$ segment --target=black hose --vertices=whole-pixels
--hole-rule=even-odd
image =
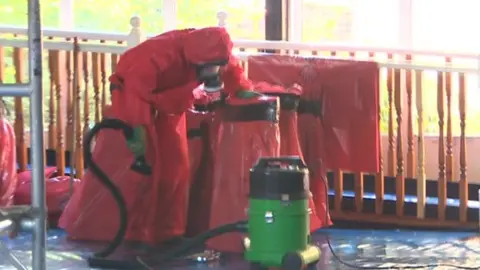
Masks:
[[[227,233],[236,232],[247,232],[248,225],[247,221],[240,221],[228,224],[217,227],[192,238],[187,240],[181,244],[177,246],[170,249],[169,250],[150,259],[143,258],[137,257],[137,260],[147,269],[154,266],[158,266],[171,260],[186,254],[194,248],[202,245],[208,240]]]
[[[193,238],[187,240],[163,253],[155,255],[150,258],[145,258],[137,257],[137,260],[129,261],[112,260],[98,257],[89,258],[88,262],[90,267],[105,269],[139,269],[143,268],[148,269],[159,266],[183,255],[190,251],[194,248],[202,245],[209,239],[231,232],[247,232],[247,221],[240,221],[234,223],[223,225],[203,233]]]
[[[107,129],[122,130],[127,140],[133,138],[134,130],[130,125],[118,119],[106,118],[97,124],[85,135],[84,142],[84,158],[87,167],[111,193],[118,207],[120,220],[118,229],[114,237],[108,245],[102,250],[94,254],[94,257],[104,258],[112,254],[121,244],[124,240],[128,224],[128,213],[125,200],[118,187],[113,183],[102,169],[93,161],[93,157],[91,149],[91,143],[97,134],[103,129]]]

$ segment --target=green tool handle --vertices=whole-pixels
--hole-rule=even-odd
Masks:
[[[127,139],[127,143],[128,147],[132,152],[136,158],[139,157],[144,156],[146,151],[146,145],[145,147],[146,137],[146,132],[144,127],[142,126],[138,126],[133,128],[133,136]]]

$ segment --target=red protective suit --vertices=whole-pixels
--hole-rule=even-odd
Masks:
[[[212,228],[246,219],[246,210],[248,206],[249,182],[250,177],[249,170],[257,161],[261,157],[274,157],[279,155],[280,149],[278,119],[278,97],[260,96],[247,99],[227,98],[227,104],[222,109],[222,121],[219,131],[214,173],[212,205],[210,217],[210,228]],[[210,240],[207,244],[209,248],[225,252],[241,252],[243,249],[241,233],[230,233]]]
[[[141,175],[128,169],[133,157],[119,132],[105,131],[98,138],[94,152],[94,158],[120,188],[127,201],[129,216],[129,224],[126,239],[154,243],[161,242],[184,234],[186,225],[189,182],[190,178],[189,159],[185,113],[192,105],[194,97],[192,91],[200,84],[196,77],[197,64],[202,64],[228,60],[228,64],[222,74],[226,92],[232,93],[238,90],[250,88],[247,80],[243,77],[240,65],[231,54],[232,44],[230,37],[224,28],[212,27],[197,30],[193,29],[177,30],[171,31],[152,38],[125,52],[116,66],[116,71],[110,78],[112,93],[112,106],[111,117],[120,119],[134,126],[144,126],[147,132],[147,147],[146,160],[153,167],[152,175]],[[71,237],[89,240],[106,240],[112,238],[118,227],[117,209],[107,190],[101,187],[93,175],[87,171],[78,190],[68,205],[60,222]]]
[[[17,186],[17,178],[15,133],[13,128],[3,116],[0,111],[0,207],[3,207],[12,205],[14,198],[14,193]]]
[[[279,97],[280,105],[280,117],[279,121],[280,133],[280,155],[285,156],[300,156],[303,160],[303,155],[299,144],[297,124],[297,115],[298,103],[302,90],[299,85],[294,85],[291,87],[286,89],[280,86],[276,86],[265,82],[255,84],[255,90],[265,94]],[[324,226],[329,225],[329,221],[325,221],[325,213],[323,212],[323,216],[317,216],[315,204],[313,198],[310,198],[309,202],[309,206],[311,210],[310,221],[310,230],[314,231]]]

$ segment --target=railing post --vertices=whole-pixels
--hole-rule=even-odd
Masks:
[[[224,11],[219,11],[218,13],[217,11],[217,16],[216,16],[218,21],[217,26],[220,27],[226,27],[227,25],[228,13]]]
[[[145,40],[145,37],[140,27],[141,27],[141,20],[139,16],[133,16],[130,20],[130,24],[132,28],[127,38],[127,48],[131,48],[137,45]]]

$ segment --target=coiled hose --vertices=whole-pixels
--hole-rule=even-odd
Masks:
[[[118,207],[120,221],[118,230],[111,242],[102,250],[96,253],[91,257],[87,259],[89,266],[93,268],[110,269],[139,269],[144,268],[149,269],[153,266],[157,266],[183,255],[195,247],[203,245],[207,240],[226,233],[233,232],[247,232],[247,221],[241,221],[221,226],[208,231],[186,241],[177,246],[170,249],[164,253],[153,256],[150,258],[142,258],[138,257],[137,260],[123,261],[107,259],[123,242],[127,230],[128,222],[128,213],[125,200],[119,189],[99,166],[93,161],[93,157],[91,149],[91,144],[96,135],[103,129],[107,129],[122,130],[126,140],[132,139],[134,135],[134,129],[128,124],[118,119],[105,118],[91,129],[85,136],[84,141],[84,158],[87,167],[110,192]]]
[[[94,257],[104,258],[110,255],[120,246],[124,239],[127,230],[128,222],[128,213],[125,200],[118,187],[113,183],[102,169],[93,161],[93,157],[91,149],[91,144],[97,134],[103,129],[107,129],[122,130],[126,140],[133,138],[134,134],[133,128],[128,124],[118,119],[109,118],[105,118],[91,129],[84,137],[84,159],[87,167],[110,192],[114,199],[118,207],[119,213],[119,227],[112,241],[102,250],[94,254]]]

